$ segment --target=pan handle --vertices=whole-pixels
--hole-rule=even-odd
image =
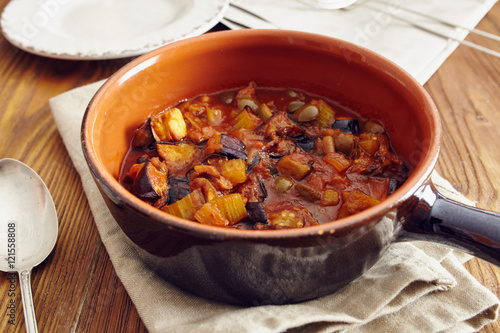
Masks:
[[[397,240],[401,241],[412,240],[421,240],[444,244],[483,259],[495,265],[500,267],[500,214],[495,212],[475,208],[449,199],[442,195],[431,182],[421,188],[410,202],[403,210],[399,220],[403,222]]]

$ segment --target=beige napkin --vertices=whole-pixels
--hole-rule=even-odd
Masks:
[[[51,99],[50,104],[57,126],[75,166],[79,173],[100,235],[118,275],[135,305],[149,332],[380,332],[474,332],[488,323],[497,319],[500,301],[488,290],[474,279],[461,265],[471,257],[439,245],[423,243],[396,243],[379,262],[360,278],[336,293],[311,301],[293,305],[246,307],[240,307],[212,302],[189,294],[164,281],[144,265],[112,217],[94,183],[83,157],[80,142],[80,126],[85,107],[102,82],[98,82],[68,92]],[[448,182],[434,174],[434,180],[445,194],[467,202],[465,198],[456,193]]]

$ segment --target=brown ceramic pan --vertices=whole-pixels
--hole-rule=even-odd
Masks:
[[[393,242],[419,239],[447,244],[473,254],[495,264],[499,264],[500,222],[498,214],[479,210],[450,201],[438,193],[429,179],[439,154],[441,130],[438,112],[423,87],[403,70],[384,58],[363,48],[329,37],[299,32],[271,30],[244,30],[211,33],[171,44],[133,60],[107,81],[89,104],[82,124],[82,148],[90,169],[113,216],[147,264],[168,281],[199,296],[231,303],[248,304],[277,304],[299,302],[328,294],[347,284],[372,266]],[[256,81],[259,86],[300,89],[329,98],[359,113],[362,117],[379,119],[388,131],[395,150],[410,165],[411,175],[403,185],[379,205],[349,217],[308,228],[262,231],[226,229],[208,226],[174,217],[152,207],[127,192],[117,181],[121,163],[128,148],[134,131],[147,117],[179,102],[196,96],[245,86],[249,81]]]

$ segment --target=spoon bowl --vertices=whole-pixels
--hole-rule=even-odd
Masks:
[[[46,186],[42,180],[31,168],[16,160],[7,158],[0,160],[0,210],[2,214],[0,230],[0,270],[6,272],[18,272],[20,279],[21,291],[27,331],[32,332],[37,332],[30,281],[32,268],[44,261],[51,252],[56,243],[58,231],[58,222],[56,210],[51,196]]]

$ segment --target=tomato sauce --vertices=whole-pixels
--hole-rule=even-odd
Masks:
[[[362,119],[333,101],[298,90],[261,88],[251,81],[245,88],[197,97],[151,116],[136,130],[128,153],[122,165],[120,182],[137,197],[166,212],[196,222],[214,226],[263,230],[307,227],[349,216],[375,205],[386,198],[406,180],[409,171],[406,165],[392,150],[389,138],[382,124],[370,119]]]

